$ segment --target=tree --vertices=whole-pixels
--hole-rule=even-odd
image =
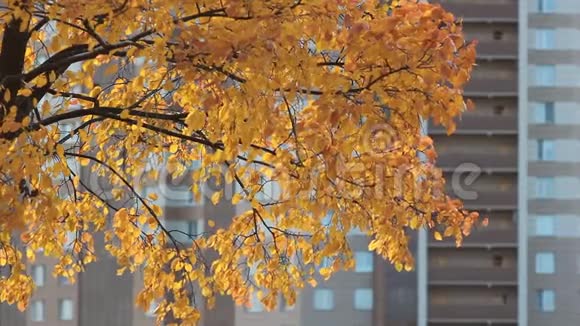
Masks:
[[[328,278],[333,272],[354,267],[347,234],[356,227],[373,239],[368,246],[400,269],[412,270],[414,263],[408,247],[409,231],[424,227],[432,229],[435,238],[454,237],[458,245],[479,217],[465,210],[460,202],[445,195],[442,172],[434,166],[436,155],[431,139],[421,135],[421,121],[429,118],[453,131],[455,118],[469,106],[461,94],[475,61],[475,45],[464,40],[460,23],[439,6],[400,1],[395,6],[384,1],[310,0],[243,1],[67,0],[10,0],[0,7],[2,45],[0,55],[0,150],[4,155],[0,168],[0,267],[8,271],[0,280],[0,299],[24,309],[34,286],[24,267],[41,247],[46,255],[60,258],[53,273],[74,279],[87,263],[95,261],[94,236],[103,233],[107,251],[118,259],[120,272],[144,269],[144,286],[136,303],[145,309],[154,300],[160,300],[159,321],[167,313],[184,324],[195,323],[200,313],[189,301],[192,288],[198,288],[210,307],[216,294],[228,294],[239,304],[247,303],[252,292],[257,291],[265,305],[272,308],[281,294],[292,305],[298,289],[316,283],[315,274]],[[227,227],[216,227],[209,221],[210,231],[191,235],[191,246],[178,242],[174,232],[161,224],[162,208],[155,204],[156,194],[145,195],[141,185],[157,179],[162,161],[174,177],[186,175],[192,180],[191,192],[198,198],[203,195],[200,186],[212,180],[237,188],[232,198],[225,198],[223,189],[207,195],[214,202],[246,203],[248,209],[232,219]],[[76,164],[110,184],[110,190],[96,189],[75,169]],[[262,196],[263,188],[273,184],[281,189],[277,196]],[[216,254],[212,262],[203,258],[207,251]],[[331,263],[316,270],[324,257]],[[187,168],[199,160],[200,166],[191,171]]]

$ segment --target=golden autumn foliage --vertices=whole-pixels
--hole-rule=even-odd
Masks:
[[[292,305],[300,288],[317,283],[318,274],[327,278],[337,271],[354,267],[347,234],[356,228],[370,237],[370,248],[402,270],[415,266],[408,245],[410,231],[424,227],[433,229],[435,238],[452,237],[459,243],[478,217],[464,210],[461,203],[445,195],[442,173],[435,165],[436,154],[431,139],[421,135],[422,120],[430,119],[454,131],[454,121],[469,105],[461,94],[475,61],[475,46],[466,42],[454,17],[437,5],[371,0],[282,0],[260,1],[226,0],[183,1],[173,0],[25,0],[4,2],[0,7],[2,46],[0,54],[0,228],[0,270],[0,302],[16,303],[23,310],[34,287],[24,265],[38,253],[59,259],[53,274],[72,278],[96,259],[94,238],[103,233],[106,251],[117,258],[120,273],[142,269],[145,281],[136,303],[145,309],[154,301],[160,303],[156,313],[160,322],[167,315],[182,325],[195,324],[201,314],[190,293],[197,288],[209,308],[219,294],[228,294],[239,304],[246,304],[254,291],[267,307],[274,307],[281,294]],[[195,198],[207,195],[207,202],[241,204],[247,208],[224,226],[208,221],[206,233],[190,235],[193,243],[183,244],[162,224],[163,208],[156,204],[159,194],[144,192],[142,185],[157,180],[162,164],[174,177],[189,176]],[[231,197],[220,191],[205,195],[201,187],[213,179],[236,191]],[[265,198],[262,189],[270,185],[279,187],[279,194]],[[109,187],[93,188],[95,178]],[[313,268],[325,259],[324,268]]]

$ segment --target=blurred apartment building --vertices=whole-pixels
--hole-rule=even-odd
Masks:
[[[438,164],[446,171],[450,193],[460,196],[469,208],[489,217],[489,227],[475,230],[459,250],[453,242],[437,241],[425,232],[418,233],[414,245],[417,262],[416,272],[397,273],[386,263],[367,252],[367,241],[362,235],[352,234],[352,243],[357,259],[356,271],[337,274],[328,282],[302,292],[295,306],[289,307],[282,302],[276,312],[265,312],[257,304],[249,308],[236,307],[226,298],[219,299],[216,310],[204,312],[203,326],[310,326],[325,324],[341,326],[531,325],[580,325],[580,313],[577,307],[580,294],[580,0],[437,0],[447,9],[463,19],[465,32],[469,39],[478,39],[478,65],[466,90],[466,95],[476,103],[477,110],[464,115],[454,135],[449,137],[439,126],[428,126],[428,133],[434,138],[439,154]],[[30,267],[39,287],[28,311],[24,315],[7,306],[0,306],[0,326],[78,326],[145,326],[154,324],[152,317],[135,309],[133,303],[140,282],[138,274],[118,277],[114,261],[105,259],[91,265],[75,285],[50,277],[50,261],[41,258]],[[198,202],[179,189],[174,189],[164,204],[167,221],[172,227],[194,232],[203,228],[207,216],[225,225],[238,208],[229,205]]]

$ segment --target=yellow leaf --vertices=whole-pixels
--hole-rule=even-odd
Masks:
[[[92,240],[92,235],[90,233],[86,232],[84,232],[81,237],[83,242],[88,242]]]
[[[129,110],[125,109],[126,110],[122,110],[122,112],[120,114],[120,118],[123,119],[128,119],[129,117]]]
[[[489,218],[487,217],[485,218],[484,218],[482,222],[482,226],[487,227],[489,224]]]
[[[209,227],[213,227],[211,228],[215,227],[215,222],[213,220],[209,219],[207,222]]]
[[[17,303],[17,308],[20,312],[24,312],[26,310],[27,306],[27,301],[23,300],[19,300]]]
[[[232,203],[233,205],[237,205],[241,200],[242,199],[242,195],[238,193],[236,193],[232,198]]]
[[[26,250],[26,255],[28,259],[30,262],[34,262],[35,260],[35,254],[34,250],[33,250],[29,247],[27,247]]]
[[[222,191],[218,191],[216,192],[212,195],[211,200],[214,205],[217,205],[221,198]]]
[[[312,278],[308,280],[308,282],[313,288],[317,286],[317,281],[314,279]]]
[[[211,296],[212,292],[210,288],[206,287],[203,287],[202,291],[202,295],[205,297],[207,297]]]
[[[28,88],[21,88],[20,90],[19,88],[17,95],[19,96],[23,96],[27,97],[31,95],[32,94],[32,90]]]
[[[453,233],[454,232],[453,227],[450,226],[446,228],[444,232],[444,236],[447,237],[451,236]]]
[[[332,273],[332,269],[330,268],[324,267],[319,269],[319,274],[324,277],[325,280],[328,280],[330,277]]]
[[[103,89],[99,86],[97,86],[93,88],[89,94],[89,97],[93,97],[94,98],[98,97],[102,90]]]
[[[105,76],[110,76],[114,74],[117,70],[118,67],[115,65],[114,64],[110,64],[105,70],[104,73]]]
[[[38,76],[36,80],[35,79],[35,84],[37,87],[41,87],[45,86],[48,82],[47,77],[45,74],[41,74],[43,75]]]
[[[4,94],[4,102],[8,103],[10,101],[11,97],[10,90],[6,90]]]
[[[149,197],[150,199],[155,201],[156,200],[158,199],[158,195],[155,193],[151,193],[148,195],[148,199]]]
[[[174,143],[170,145],[169,150],[171,153],[175,153],[177,152],[179,147],[178,146],[178,145]]]
[[[402,271],[403,267],[403,264],[400,262],[396,262],[394,268],[395,266],[395,268],[398,272]]]
[[[369,243],[368,248],[369,251],[373,251],[377,249],[379,245],[378,241],[375,239],[373,240]]]
[[[90,163],[90,159],[88,158],[81,157],[80,159],[79,157],[79,161],[81,165],[82,166],[88,166]]]
[[[419,226],[419,218],[416,216],[415,216],[411,219],[410,223],[410,227],[413,229],[417,229]]]
[[[186,123],[189,130],[193,130],[191,131],[202,129],[205,124],[205,114],[201,110],[197,110],[195,109],[189,113],[186,119]]]
[[[58,155],[60,158],[64,158],[64,147],[60,144],[59,143],[56,147],[56,151]]]
[[[437,231],[435,231],[434,234],[434,238],[439,241],[443,240],[442,239],[442,235]]]

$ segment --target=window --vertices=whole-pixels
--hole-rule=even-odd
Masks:
[[[263,305],[258,296],[256,291],[253,291],[250,298],[250,305],[251,306],[247,307],[246,311],[251,312],[261,312],[265,309],[263,309]]]
[[[364,233],[359,227],[354,227],[348,232],[348,236],[365,235],[365,231]]]
[[[555,107],[554,102],[543,102],[536,106],[535,115],[535,122],[539,124],[551,124],[555,123]]]
[[[260,190],[256,195],[258,200],[263,203],[270,203],[278,201],[280,198],[280,186],[276,181],[270,180],[262,176],[260,183],[262,186]]]
[[[552,252],[537,252],[536,255],[535,264],[536,262],[536,273],[539,274],[553,274],[555,271],[555,260],[554,253]]]
[[[354,308],[357,310],[372,310],[373,306],[373,290],[369,288],[365,288],[363,289],[356,289],[354,293]]]
[[[77,144],[80,139],[78,135],[77,134],[73,135],[72,132],[77,128],[76,124],[72,123],[62,123],[58,125],[58,126],[60,133],[61,139],[67,138],[67,139],[64,144],[72,145]]]
[[[494,267],[501,267],[503,264],[503,256],[499,255],[494,255],[493,258],[493,263]]]
[[[72,320],[73,318],[73,301],[70,299],[60,299],[58,304],[59,314],[59,319],[62,320]]]
[[[555,48],[555,31],[552,29],[538,29],[535,34],[536,36],[536,49],[551,49]]]
[[[355,262],[356,260],[355,270],[356,272],[365,273],[372,272],[373,270],[373,254],[370,252],[366,252],[363,251],[359,252],[355,252]]]
[[[327,257],[322,257],[321,261],[317,268],[317,272],[318,271],[322,268],[329,268],[333,265],[333,261],[331,258]]]
[[[158,302],[156,301],[152,301],[154,302],[151,302],[148,309],[145,313],[146,316],[149,317],[153,317],[155,316],[155,312],[158,306]]]
[[[502,293],[501,298],[503,304],[506,305],[508,304],[508,295],[506,293]]]
[[[44,301],[42,300],[36,300],[31,302],[30,309],[29,307],[31,321],[38,322],[44,321],[45,319],[45,312]]]
[[[64,142],[65,149],[69,151],[74,152],[74,147],[79,141],[79,136],[71,134],[77,126],[73,123],[59,123],[57,127],[60,135],[60,140],[66,139]],[[80,175],[80,169],[81,167],[78,158],[70,156],[66,157],[66,163],[70,171],[66,171],[67,176],[69,172],[73,173],[75,175]],[[52,166],[53,162],[49,165]]]
[[[328,289],[315,289],[313,297],[313,306],[315,310],[322,311],[331,311],[334,307],[334,295],[332,290]]]
[[[323,218],[321,222],[322,225],[325,226],[330,226],[332,222],[332,218],[334,213],[333,211],[329,211]]]
[[[193,192],[189,186],[171,185],[166,184],[162,184],[159,188],[158,194],[160,197],[163,196],[163,198],[166,202],[166,205],[174,207],[177,206],[184,206],[188,205],[191,206],[197,204]]]
[[[537,216],[536,221],[536,230],[535,234],[538,236],[553,236],[555,232],[554,231],[554,218],[551,216]]]
[[[539,177],[537,178],[536,179],[536,197],[541,198],[548,198],[553,197],[554,193],[554,178],[552,177]]]
[[[166,219],[163,223],[164,227],[169,231],[174,231],[171,234],[175,240],[184,243],[188,243],[192,242],[190,235],[195,237],[198,233],[198,220],[184,220],[170,219]]]
[[[205,189],[201,190],[202,195],[199,201],[195,198],[191,184],[186,174],[174,178],[170,176],[167,169],[170,155],[165,152],[163,160],[165,167],[162,171],[157,189],[154,190],[163,201],[165,206],[177,207],[184,206],[194,206],[201,205],[204,199]],[[187,167],[187,170],[191,171],[199,169],[201,166],[201,160],[194,160],[191,165]],[[159,167],[155,165],[154,159],[150,159],[152,167],[152,169],[158,169]]]
[[[549,13],[554,12],[556,8],[555,1],[556,0],[538,0],[538,12],[545,13]]]
[[[538,150],[537,155],[538,160],[554,160],[555,153],[554,147],[554,143],[552,140],[538,139],[537,142],[538,145],[537,150]]]
[[[537,293],[538,303],[538,307],[540,311],[545,312],[551,312],[555,311],[555,294],[554,290],[544,289],[540,289]]]
[[[556,69],[555,65],[539,65],[535,67],[536,86],[554,86],[556,83]]]
[[[295,304],[291,305],[289,304],[283,295],[280,298],[280,310],[286,312],[293,311],[295,308]]]
[[[41,287],[45,285],[45,271],[46,267],[43,265],[33,265],[32,268],[32,277],[37,287]]]
[[[496,105],[495,107],[494,105],[493,111],[494,115],[496,115],[500,116],[504,114],[505,110],[505,106],[501,105]]]
[[[62,276],[58,276],[58,284],[61,286],[65,285],[69,285],[71,284],[70,280],[66,277]]]
[[[73,246],[77,238],[77,233],[73,231],[67,231],[64,245],[67,249],[68,250],[72,250],[73,248]]]

